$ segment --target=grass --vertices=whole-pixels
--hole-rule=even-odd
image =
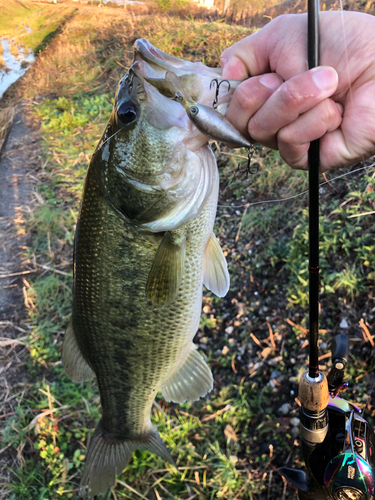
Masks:
[[[287,297],[290,305],[294,304],[306,307],[308,300],[308,242],[307,173],[299,171],[288,172],[276,152],[268,152],[258,162],[260,173],[244,183],[242,179],[235,180],[227,189],[238,199],[242,200],[246,209],[242,216],[241,227],[243,238],[251,238],[254,233],[268,244],[257,249],[253,262],[255,268],[270,264],[273,268],[278,267],[288,278]],[[321,177],[322,186],[320,200],[320,244],[321,258],[320,262],[322,295],[323,300],[332,301],[337,294],[343,297],[352,298],[373,287],[375,262],[373,223],[371,216],[375,203],[375,183],[374,168],[369,167],[368,172],[350,176],[331,184],[325,175]],[[331,179],[345,170],[331,173]],[[261,196],[265,203],[258,203]],[[300,197],[289,199],[299,193]],[[267,204],[272,199],[278,202]],[[251,246],[258,246],[254,241]],[[281,203],[282,198],[287,200]]]
[[[180,476],[156,456],[138,450],[111,493],[112,499],[229,499],[296,498],[295,491],[284,483],[275,470],[282,465],[301,466],[301,456],[291,418],[299,415],[296,397],[298,375],[306,362],[306,236],[307,232],[306,195],[273,204],[254,203],[293,196],[306,190],[306,174],[286,168],[277,153],[259,147],[254,160],[259,166],[259,174],[245,178],[234,174],[241,155],[214,144],[221,174],[222,187],[215,230],[226,254],[231,276],[231,289],[226,299],[218,299],[205,290],[201,323],[196,340],[212,367],[216,384],[211,395],[193,404],[171,405],[158,396],[151,417],[181,469]],[[24,265],[43,270],[36,278],[24,279],[24,298],[27,316],[22,325],[27,335],[27,381],[23,385],[13,414],[1,420],[2,445],[18,451],[18,464],[11,483],[3,486],[2,497],[12,500],[45,500],[75,498],[89,439],[101,414],[96,383],[73,384],[64,373],[61,364],[61,346],[71,307],[71,266],[74,231],[87,163],[110,114],[115,86],[132,59],[132,44],[137,37],[145,37],[161,49],[181,57],[202,61],[217,67],[221,51],[251,31],[246,28],[167,17],[133,19],[116,9],[114,14],[76,14],[43,52],[18,87],[19,95],[34,100],[32,115],[41,128],[41,168],[33,174],[38,179],[36,199],[24,228],[30,234],[30,245],[24,249]],[[350,338],[356,339],[348,374],[353,383],[349,395],[375,415],[374,397],[364,377],[373,367],[373,352],[369,343],[364,341],[358,323],[362,316],[370,328],[373,324],[374,246],[372,218],[349,216],[375,209],[374,169],[366,171],[323,186],[321,232],[323,278],[322,301],[322,341],[329,340],[342,316],[348,317]],[[286,417],[278,409],[287,401],[292,406]]]
[[[90,18],[81,15],[70,21],[64,32],[64,36],[56,38],[52,43],[50,49],[40,56],[29,72],[29,78],[23,82],[23,95],[30,97],[36,93],[51,93],[61,96],[99,95],[110,92],[112,96],[120,77],[131,64],[133,57],[133,42],[138,38],[145,37],[162,50],[179,57],[192,58],[200,54],[202,61],[212,66],[218,66],[221,52],[225,47],[253,32],[247,28],[237,28],[233,26],[224,26],[220,23],[209,24],[201,22],[194,23],[176,18],[157,16],[141,18],[136,22],[120,9],[115,9],[116,16],[92,14]],[[208,39],[212,50],[207,50]],[[28,84],[33,79],[33,85]],[[94,24],[95,30],[91,29]]]
[[[64,21],[72,15],[75,9],[70,6],[60,6],[57,9],[55,5],[41,4],[37,4],[27,0],[20,2],[13,0],[0,0],[0,32],[3,37],[11,39],[25,47],[33,50],[36,54],[46,46]],[[14,49],[17,53],[16,47],[13,43]],[[26,25],[31,31],[27,30]]]

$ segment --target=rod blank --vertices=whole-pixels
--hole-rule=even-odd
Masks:
[[[309,376],[312,378],[317,378],[319,373],[318,350],[319,308],[319,166],[320,162],[319,149],[319,140],[316,140],[311,143],[308,153],[309,173],[309,333]],[[308,58],[309,70],[319,65],[319,0],[308,0]]]

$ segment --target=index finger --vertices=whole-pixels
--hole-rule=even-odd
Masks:
[[[307,70],[307,16],[303,14],[279,16],[259,31],[245,38],[222,52],[222,58],[223,78],[242,80],[252,76],[273,72],[278,74],[285,80],[290,78]]]
[[[264,73],[269,73],[270,69],[267,58],[262,54],[258,54],[261,43],[259,39],[261,36],[261,31],[259,31],[241,40],[232,46],[224,50],[221,56],[222,77],[224,78],[242,81],[250,77]]]

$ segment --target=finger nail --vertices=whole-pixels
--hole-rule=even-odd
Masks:
[[[343,116],[344,110],[343,106],[339,103],[335,102],[337,103],[335,103],[341,116]]]
[[[262,85],[272,90],[276,90],[281,84],[280,78],[273,74],[266,74],[261,77],[259,81]]]
[[[317,87],[321,90],[330,90],[337,86],[338,78],[337,72],[333,68],[325,67],[318,67],[312,71],[312,78]]]

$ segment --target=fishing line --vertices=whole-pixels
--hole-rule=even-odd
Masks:
[[[341,19],[343,34],[344,44],[345,56],[346,68],[347,76],[349,84],[349,88],[348,92],[349,94],[349,98],[352,104],[353,104],[352,86],[351,83],[349,65],[347,46],[346,39],[346,30],[344,21],[343,10],[343,5],[342,0],[340,0],[340,7]]]
[[[309,190],[307,190],[292,196],[284,198],[269,200],[264,200],[252,203],[249,203],[241,205],[219,205],[218,203],[218,208],[248,208],[259,204],[263,204],[281,202],[291,200],[306,194]],[[323,185],[331,183],[338,179],[355,173],[361,171],[365,169],[370,169],[375,166],[375,163],[372,163],[371,165],[359,168],[350,172],[345,173],[333,178],[319,184],[319,187],[323,186]]]
[[[105,145],[105,143],[115,136],[116,135],[122,130],[120,129],[111,136],[104,141],[97,150],[96,152],[99,152],[101,148]]]

